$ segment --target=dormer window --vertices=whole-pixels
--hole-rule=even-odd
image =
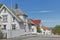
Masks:
[[[26,22],[27,17],[23,16],[25,17],[23,17],[25,22]]]

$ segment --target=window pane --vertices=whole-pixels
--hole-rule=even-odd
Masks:
[[[3,29],[6,29],[6,25],[3,25]]]
[[[12,24],[12,29],[15,30],[16,29],[16,25],[14,24]]]
[[[7,22],[7,15],[2,15],[3,22]]]
[[[6,13],[6,9],[4,9],[4,13]]]
[[[13,23],[15,21],[15,17],[13,17]]]

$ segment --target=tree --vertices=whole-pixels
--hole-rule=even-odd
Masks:
[[[4,4],[0,4],[0,9],[1,7],[1,6]]]
[[[41,31],[40,27],[38,25],[37,27],[37,32],[40,33]]]
[[[60,35],[60,25],[56,25],[52,31],[55,35],[56,34]]]

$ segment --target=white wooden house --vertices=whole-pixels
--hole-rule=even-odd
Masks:
[[[6,34],[6,37],[9,38],[16,37],[22,35],[26,34],[24,33],[29,33],[28,23],[27,19],[27,15],[23,13],[20,9],[16,9],[10,8],[5,5],[3,5],[0,9],[0,14],[2,25],[1,23],[1,28],[4,34]]]
[[[29,19],[30,21],[29,27],[29,31],[32,33],[37,33],[37,27],[40,26],[41,20],[39,20]]]
[[[51,29],[43,25],[40,27],[42,34],[47,35],[51,35],[52,34],[51,30],[52,31]]]

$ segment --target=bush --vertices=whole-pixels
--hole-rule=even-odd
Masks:
[[[37,27],[37,32],[40,33],[41,31],[39,27]]]

